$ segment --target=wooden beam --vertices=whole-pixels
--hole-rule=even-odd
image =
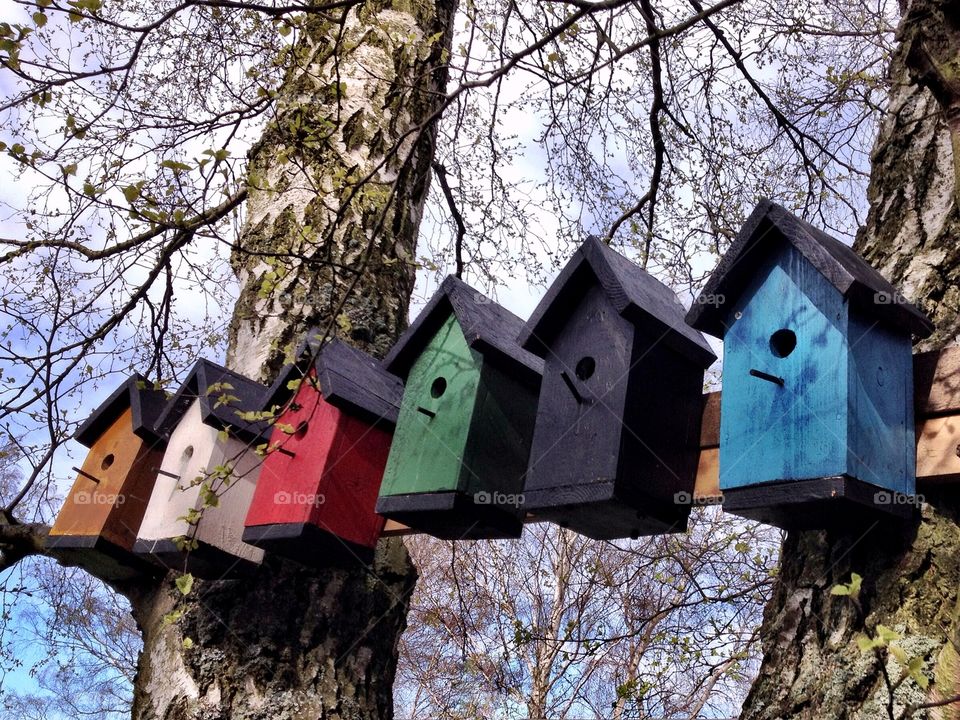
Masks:
[[[942,350],[921,353],[914,356],[914,392],[917,447],[917,484],[942,485],[960,483],[960,347],[951,347]],[[704,393],[700,440],[700,452],[694,497],[707,503],[719,496],[720,392]],[[398,523],[387,521],[384,536],[406,535],[416,532]],[[525,522],[535,521],[534,517],[528,515]]]

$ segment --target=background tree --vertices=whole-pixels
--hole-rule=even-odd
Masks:
[[[876,525],[867,531],[806,532],[789,535],[781,557],[781,579],[764,617],[764,663],[744,709],[743,718],[805,717],[876,718],[960,718],[960,597],[960,535],[956,489],[923,487],[922,521],[898,534]],[[921,304],[937,323],[937,331],[924,345],[936,349],[956,342],[960,312],[957,185],[959,161],[956,121],[960,95],[954,71],[960,49],[956,2],[916,2],[906,4],[898,33],[900,43],[890,63],[890,101],[874,149],[869,195],[870,212],[854,247]],[[863,652],[856,641],[864,635],[874,639],[883,625],[901,636],[895,642],[919,670],[900,683],[906,664],[888,652]],[[853,572],[863,577],[857,604],[829,592],[832,585],[849,582]]]
[[[3,263],[0,421],[17,451],[20,474],[5,507],[1,532],[8,601],[25,602],[17,574],[33,563],[67,475],[68,438],[91,397],[133,366],[169,385],[198,354],[228,349],[228,362],[255,377],[269,378],[306,325],[317,324],[363,348],[383,353],[405,321],[415,271],[455,271],[488,288],[550,276],[587,229],[599,232],[682,291],[697,286],[759,195],[773,196],[822,226],[848,236],[864,217],[869,150],[886,95],[885,69],[898,8],[842,0],[785,7],[765,0],[556,2],[247,2],[195,0],[179,3],[26,0],[6,4],[17,18],[0,24],[0,52],[5,71],[1,169],[20,179],[4,191]],[[550,712],[577,707],[602,713],[606,702],[622,715],[733,704],[755,647],[749,625],[769,558],[741,552],[726,536],[758,530],[706,517],[685,546],[672,539],[623,544],[624,568],[574,564],[601,556],[598,547],[555,530],[532,530],[513,553],[545,575],[502,605],[486,563],[519,574],[510,552],[484,543],[461,549],[417,540],[418,561],[432,572],[423,587],[448,591],[413,597],[419,623],[405,644],[404,695],[418,711],[488,707]],[[135,684],[135,717],[272,716],[299,708],[311,715],[388,715],[395,651],[414,575],[399,541],[383,542],[373,573],[312,573],[272,558],[252,583],[200,583],[184,601],[169,578],[117,589],[130,599],[146,643]],[[474,695],[439,696],[437,678],[454,672],[483,680]],[[495,633],[460,615],[462,584],[478,592],[477,607]],[[586,626],[567,627],[560,597],[582,601]],[[654,620],[670,618],[678,647],[662,652]],[[710,642],[722,644],[717,665],[682,646]],[[685,682],[651,694],[670,670],[690,672]],[[698,632],[694,620],[736,618],[737,625]],[[446,636],[460,643],[435,649],[436,673],[424,648]],[[619,597],[603,583],[615,569],[627,584]],[[307,620],[295,634],[278,607]],[[171,627],[162,620],[175,606],[188,612]],[[628,611],[598,621],[617,602]],[[678,570],[708,586],[683,585]]]

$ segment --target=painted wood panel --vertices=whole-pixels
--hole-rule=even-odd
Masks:
[[[126,550],[132,549],[152,488],[157,468],[163,455],[162,450],[155,450],[132,432],[132,411],[128,407],[107,429],[88,452],[78,475],[50,531],[52,540],[63,536],[95,538],[99,536]],[[54,548],[63,544],[51,543]]]
[[[912,359],[910,338],[862,317],[854,308],[849,321],[849,344],[850,352],[849,375],[848,453],[847,474],[862,481],[894,492],[914,494],[916,467]]]
[[[751,486],[761,482],[833,476],[846,472],[848,352],[846,342],[846,307],[836,290],[794,249],[788,246],[762,269],[733,305],[728,316],[729,328],[724,339],[724,389],[721,416],[720,485],[722,490]],[[781,329],[795,333],[796,345],[788,354],[776,349],[772,336]],[[753,370],[782,380],[782,385],[751,374]]]
[[[263,551],[242,541],[243,523],[252,498],[262,459],[249,450],[246,443],[230,436],[224,440],[217,429],[203,423],[199,400],[194,400],[171,434],[138,537],[138,548],[149,548],[150,541],[170,540],[187,535],[239,559],[256,563],[262,559]],[[204,477],[216,467],[229,463],[233,468],[233,478],[228,487],[218,483],[211,486],[218,494],[218,506],[204,508],[201,521],[193,528],[183,518],[191,509],[201,509],[200,486]]]
[[[555,504],[550,497],[554,489],[610,481],[616,478],[631,359],[634,328],[611,307],[599,285],[594,285],[568,317],[568,322],[558,333],[545,357],[545,365],[525,491],[536,507],[546,508]]]
[[[407,379],[392,445],[379,496],[448,491],[464,491],[468,484],[469,469],[464,467],[463,459],[480,381],[482,355],[469,347],[455,317],[451,314],[412,366]]]

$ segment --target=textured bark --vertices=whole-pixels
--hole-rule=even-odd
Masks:
[[[423,123],[438,109],[446,82],[446,60],[456,0],[379,1],[350,12],[342,27],[319,15],[311,19],[307,36],[298,49],[297,67],[285,85],[276,118],[251,156],[251,188],[245,228],[232,258],[243,288],[230,329],[230,356],[234,368],[252,377],[265,377],[277,369],[292,350],[304,328],[318,324],[373,354],[384,354],[406,323],[409,297],[414,285],[416,235],[429,183],[436,125]]]
[[[440,107],[446,80],[445,61],[456,1],[367,2],[349,11],[342,25],[317,14],[294,51],[297,66],[279,93],[277,115],[251,154],[247,220],[232,261],[242,284],[231,326],[227,364],[262,381],[272,378],[297,339],[312,325],[328,325],[358,347],[383,354],[404,326],[413,282],[416,235],[428,185],[435,130],[428,120]],[[406,624],[407,601],[417,575],[401,540],[381,540],[372,569],[312,570],[270,555],[251,578],[213,582],[196,581],[186,599],[179,596],[172,572],[157,586],[130,593],[134,614],[145,636],[135,684],[134,720],[390,718],[398,639]],[[172,623],[164,619],[175,610],[184,614]]]
[[[873,719],[904,716],[907,706],[950,698],[960,692],[960,529],[957,524],[960,507],[956,490],[920,488],[925,498],[920,523],[897,532],[884,524],[868,532],[847,530],[790,533],[782,550],[780,576],[762,626],[764,656],[760,672],[742,711],[743,719],[802,718]],[[939,329],[923,347],[941,347],[956,338],[960,293],[960,226],[951,119],[960,102],[959,86],[944,79],[945,70],[956,66],[960,37],[956,25],[947,20],[949,3],[927,1],[906,7],[898,51],[891,60],[891,103],[879,133],[872,160],[869,215],[854,247],[932,316]],[[904,666],[888,653],[862,652],[855,641],[862,633],[874,638],[878,624],[892,629],[903,637],[897,643],[909,657],[923,657],[923,673],[932,681],[926,692],[909,678],[891,694],[882,668],[892,684],[899,680]],[[854,571],[864,577],[858,606],[847,597],[829,595],[832,585],[849,582]],[[916,709],[909,717],[960,718],[960,703],[933,709]]]

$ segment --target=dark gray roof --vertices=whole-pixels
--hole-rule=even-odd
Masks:
[[[404,333],[385,358],[383,364],[388,371],[405,379],[414,362],[452,312],[456,319],[470,347],[478,351],[488,360],[515,374],[525,382],[538,385],[543,371],[542,359],[521,348],[516,339],[523,325],[521,319],[454,276],[448,276],[417,318]]]
[[[248,442],[259,442],[268,440],[270,426],[267,421],[248,422],[240,418],[237,412],[262,411],[267,388],[263,385],[206,359],[201,359],[196,362],[187,378],[156,422],[156,430],[165,436],[170,434],[194,400],[199,400],[203,422],[219,429],[228,429],[235,437]],[[231,396],[237,400],[218,405],[218,399],[222,396]],[[210,391],[210,388],[222,383],[229,384],[232,388]]]
[[[390,425],[395,425],[404,386],[398,377],[387,372],[375,358],[337,339],[332,339],[320,350],[310,339],[316,337],[315,331],[311,331],[298,350],[298,362],[286,366],[281,372],[269,391],[264,408],[282,405],[289,399],[291,392],[287,387],[289,381],[304,378],[312,363],[316,370],[319,386],[324,400],[350,413],[364,418],[372,422],[382,421]]]
[[[153,384],[138,374],[134,374],[120,385],[80,426],[74,434],[74,438],[87,447],[91,447],[107,429],[127,408],[131,408],[133,432],[146,441],[153,443],[160,439],[154,428],[155,423],[167,404],[166,394],[161,390],[154,389]]]
[[[769,200],[763,198],[744,224],[737,238],[720,261],[702,291],[701,296],[725,296],[726,303],[720,304],[695,302],[687,316],[687,322],[693,327],[722,338],[726,330],[726,316],[731,305],[755,275],[761,265],[784,243],[789,243],[807,259],[839,293],[866,314],[903,332],[922,338],[929,336],[934,328],[933,324],[918,308],[906,301],[896,288],[849,247]]]
[[[541,356],[545,355],[549,344],[590,287],[599,283],[608,299],[619,314],[636,325],[647,325],[655,332],[661,332],[665,342],[678,352],[706,368],[717,358],[701,334],[687,325],[684,320],[685,310],[673,291],[626,257],[618,253],[595,237],[589,236],[563,269],[520,332],[518,340],[521,346]]]

